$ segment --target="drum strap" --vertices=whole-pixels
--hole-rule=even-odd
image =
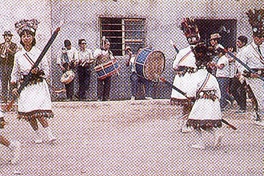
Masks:
[[[185,60],[192,51],[191,49],[190,51],[183,56],[180,60],[179,63],[180,63]]]
[[[66,53],[62,53],[62,56],[61,56],[63,60],[65,63],[69,63],[69,61],[68,54]]]

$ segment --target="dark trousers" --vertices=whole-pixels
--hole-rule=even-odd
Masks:
[[[10,84],[12,69],[12,67],[10,66],[5,66],[1,65],[1,78],[2,84],[1,82],[2,86],[2,97],[1,97],[4,102],[8,102],[6,101],[11,99],[12,92],[11,94],[11,92],[14,87]]]
[[[131,92],[132,96],[136,97],[138,90],[138,78],[137,73],[133,72],[130,77],[131,87]]]
[[[138,79],[139,77],[138,81],[139,85],[143,85],[145,89],[145,97],[152,97],[153,88],[152,81],[148,80],[143,77],[140,77],[139,75]]]
[[[229,77],[217,77],[217,79],[221,93],[220,104],[221,108],[225,108],[228,104],[227,100],[231,100],[230,101],[232,100],[228,93],[229,87]]]
[[[112,76],[108,77],[102,80],[98,79],[97,80],[97,98],[100,100],[105,101],[109,100],[110,95],[111,81],[111,77]]]
[[[74,91],[74,80],[68,84],[65,84],[66,93],[67,99],[71,99],[72,100],[73,99]]]
[[[245,110],[246,110],[246,90],[247,90],[246,86],[246,82],[244,81],[242,85],[241,83],[237,77],[235,77],[230,79],[230,93],[231,93],[238,104],[240,108],[240,109]]]
[[[131,85],[131,90],[132,96],[136,97],[138,93],[138,92],[140,89],[139,90],[139,86],[143,86],[143,91],[144,91],[143,93],[145,97],[152,97],[153,88],[152,81],[150,81],[142,77],[137,75],[137,73],[133,72],[130,77]]]
[[[91,72],[90,67],[86,67],[78,66],[78,71],[77,69],[78,73],[79,83],[79,88],[78,93],[79,99],[85,99],[86,97],[86,91],[88,90],[90,83],[90,76]]]

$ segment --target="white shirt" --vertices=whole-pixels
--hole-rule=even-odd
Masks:
[[[76,48],[72,47],[71,48],[71,49],[66,51],[68,56],[69,62],[76,61],[78,58],[78,52]],[[65,62],[64,58],[62,56],[62,51],[61,51],[58,58],[57,59],[57,64],[61,65],[62,66]]]
[[[243,62],[248,65],[251,69],[256,68],[264,68],[264,64],[260,62],[260,55],[258,51],[257,45],[253,42],[252,43],[248,45],[242,50],[238,54],[238,58]],[[239,71],[243,73],[244,70],[246,70],[246,68],[240,64],[237,66],[239,67]],[[264,55],[264,44],[260,45],[260,49],[263,56]],[[263,61],[264,63],[264,60]]]
[[[92,51],[89,49],[84,50],[86,51],[78,51],[78,55],[77,62],[81,61],[82,64],[81,65],[86,63],[90,63],[93,58]]]
[[[97,58],[98,56],[103,55],[108,55],[109,53],[109,51],[108,50],[96,49],[94,52],[94,58],[98,59]],[[111,51],[109,56],[111,57],[109,58],[113,60],[114,58],[112,54],[112,53]]]
[[[21,79],[21,75],[27,75],[38,58],[41,52],[39,49],[34,46],[33,46],[31,50],[28,52],[23,48],[20,50],[15,54],[14,63],[13,69],[11,75],[11,82],[16,82],[20,80]],[[45,78],[49,77],[49,67],[47,58],[44,56],[38,66],[39,69],[43,70],[45,74],[44,76]],[[33,62],[29,61],[25,56],[26,52],[27,54]]]
[[[216,73],[216,77],[229,77],[229,62],[228,58],[224,55],[221,57],[220,57],[217,63],[217,66],[219,66],[223,64],[224,64],[224,67],[221,69],[217,68]]]
[[[236,74],[237,70],[236,62],[230,55],[226,54],[226,56],[229,60],[229,75],[230,78],[234,78]],[[237,54],[233,52],[234,56],[235,55]],[[231,59],[233,61],[230,62]]]
[[[134,56],[132,57],[131,57],[129,65],[131,69],[132,72],[136,72],[136,68],[135,63],[136,57]]]
[[[188,67],[197,68],[196,63],[195,65],[196,60],[194,54],[191,49],[191,46],[189,46],[185,48],[180,50],[178,54],[177,54],[175,59],[173,63],[173,68],[176,69],[180,66],[184,66]]]

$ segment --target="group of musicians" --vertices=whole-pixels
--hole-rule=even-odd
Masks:
[[[86,46],[87,44],[85,39],[79,39],[78,43],[79,45],[79,51],[75,48],[71,46],[71,42],[68,40],[64,40],[64,46],[61,53],[57,60],[57,64],[61,69],[64,74],[69,70],[77,69],[79,87],[77,95],[76,95],[79,100],[87,100],[86,94],[87,89],[88,90],[90,82],[91,73],[93,68],[92,65],[96,67],[97,66],[102,65],[106,63],[115,59],[111,50],[110,49],[110,41],[107,39],[103,39],[101,48],[96,49],[93,54]],[[111,79],[111,75],[103,79],[97,79],[97,101],[105,101],[109,100],[110,95]],[[71,101],[74,97],[74,83],[73,78],[70,82],[65,84],[66,90],[67,100]]]

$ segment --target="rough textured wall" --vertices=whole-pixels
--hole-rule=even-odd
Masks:
[[[15,34],[14,23],[22,18],[36,18],[41,22],[37,34],[37,47],[43,48],[51,34],[63,19],[65,23],[50,50],[48,54],[51,58],[52,84],[52,88],[62,88],[63,86],[59,81],[61,74],[55,63],[58,55],[65,39],[70,39],[74,47],[78,48],[77,42],[79,38],[85,38],[88,43],[88,48],[93,50],[99,47],[100,39],[100,33],[98,20],[99,16],[116,17],[142,17],[146,18],[146,44],[164,52],[166,59],[166,68],[163,75],[168,81],[172,82],[174,77],[172,68],[172,64],[175,53],[169,41],[172,40],[177,43],[179,48],[187,47],[187,42],[179,27],[182,18],[191,16],[196,18],[207,19],[237,19],[237,35],[246,35],[250,37],[251,31],[245,12],[249,9],[263,7],[263,0],[226,0],[222,1],[204,0],[192,1],[194,0],[169,0],[165,1],[159,0],[117,0],[117,2],[110,0],[43,0],[39,1],[35,0],[27,1],[29,0],[16,1],[14,0],[6,1],[0,3],[1,10],[0,27],[0,32],[6,30],[10,30]],[[130,97],[129,69],[125,67],[125,61],[127,56],[122,57],[117,57],[121,70],[119,76],[113,78],[113,84],[111,92],[112,99],[125,99]],[[171,89],[162,84],[158,84],[156,91],[158,98],[169,98]],[[92,73],[91,86],[89,93],[90,98],[96,98],[96,73]],[[14,41],[19,42],[18,36],[14,34]],[[54,98],[61,97],[54,94]]]

